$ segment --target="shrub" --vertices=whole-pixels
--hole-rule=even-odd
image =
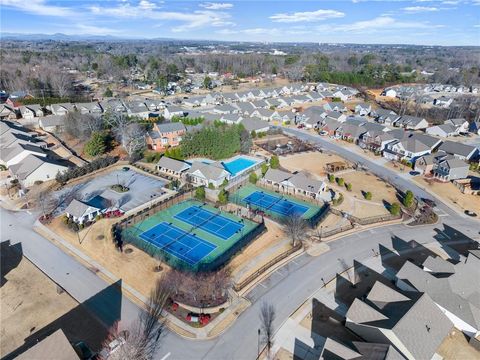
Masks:
[[[405,194],[404,198],[403,199],[403,205],[408,208],[409,208],[413,205],[414,201],[414,195],[409,189]]]
[[[351,191],[352,189],[352,184],[351,183],[347,183],[346,186],[347,191]]]
[[[162,154],[157,152],[145,152],[144,154],[144,158],[147,163],[157,163],[160,159],[162,156]]]
[[[218,200],[220,204],[224,205],[228,203],[228,193],[225,189],[221,189],[218,195]]]
[[[372,194],[371,192],[368,192],[364,193],[364,198],[367,200],[371,200],[372,198]]]
[[[396,215],[395,216],[400,214],[401,209],[399,204],[397,203],[393,203],[390,207],[390,209],[389,210],[392,215]]]
[[[90,156],[94,157],[95,156],[101,155],[105,153],[107,149],[107,142],[108,140],[106,135],[102,132],[93,132],[89,141],[85,144],[84,149],[85,153]]]
[[[265,163],[264,162],[261,166],[261,171],[262,177],[265,176],[265,175],[268,170],[268,165]]]
[[[278,156],[274,155],[270,158],[270,167],[273,169],[278,169],[280,165],[279,159]]]
[[[70,180],[87,174],[97,170],[103,168],[107,167],[113,164],[117,161],[117,157],[108,156],[97,158],[89,163],[83,166],[79,167],[71,168],[68,170],[61,173],[58,173],[56,177],[56,181],[61,184],[64,184]]]
[[[256,138],[257,136],[257,134],[255,130],[253,130],[252,129],[251,134],[252,139]]]
[[[335,176],[333,174],[329,174],[328,177],[329,182],[332,183],[335,181]]]
[[[223,182],[222,183],[222,187],[226,187],[224,186],[228,185],[228,179],[225,178]]]
[[[337,184],[340,186],[344,186],[345,183],[343,178],[337,178],[336,181],[337,179]]]
[[[216,188],[214,187],[213,183],[209,183],[208,186],[208,188],[213,190],[214,189]]]
[[[70,219],[69,218],[67,215],[64,215],[62,218],[62,220],[63,224],[67,225],[68,224]]]
[[[201,186],[202,187],[197,187],[195,191],[195,198],[197,198],[199,200],[205,200],[206,195],[205,192],[205,187]]]
[[[257,183],[258,179],[258,177],[256,173],[255,172],[251,172],[253,173],[250,173],[249,178],[250,183],[255,184]]]

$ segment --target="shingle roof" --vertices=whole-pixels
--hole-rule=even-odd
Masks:
[[[76,199],[73,199],[67,207],[66,206],[65,212],[75,217],[80,218],[86,214],[96,211],[101,210],[101,209],[92,206],[86,203],[80,201]]]
[[[289,179],[292,175],[291,173],[276,169],[269,168],[264,177],[265,180],[271,181],[276,183],[280,183],[281,182]]]
[[[464,144],[458,142],[450,141],[445,141],[440,145],[439,149],[451,154],[460,155],[466,157],[476,149],[475,147],[470,145]]]
[[[42,340],[15,358],[19,360],[29,360],[33,359],[38,360],[47,360],[51,359],[62,360],[78,360],[79,358],[69,341],[61,329],[58,329],[52,334]]]
[[[158,167],[162,167],[171,170],[178,172],[181,172],[186,170],[190,168],[190,165],[182,161],[177,160],[169,158],[170,157],[163,156],[159,161],[157,164]]]
[[[171,132],[178,131],[186,130],[185,126],[183,123],[179,122],[171,122],[169,123],[165,123],[157,124],[157,126],[159,130],[160,133],[167,133]]]

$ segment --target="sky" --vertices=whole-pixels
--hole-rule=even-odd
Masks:
[[[199,1],[119,0],[0,0],[0,29],[2,33],[47,34],[61,33],[71,35],[111,35],[123,38],[168,38],[237,41],[280,42],[355,43],[366,44],[480,45],[480,0],[415,0],[411,1],[391,0],[348,0],[326,1],[247,0],[214,2]]]

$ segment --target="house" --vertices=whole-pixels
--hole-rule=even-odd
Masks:
[[[220,105],[213,108],[212,112],[218,114],[232,114],[237,113],[239,112],[239,108],[229,104],[223,104],[225,105]]]
[[[183,173],[191,167],[188,163],[163,156],[159,161],[156,166],[157,170],[165,174],[170,175],[177,177],[181,177]]]
[[[185,126],[180,122],[174,122],[172,123],[155,123],[152,130],[147,133],[146,137],[147,147],[152,150],[159,152],[166,150],[169,147],[173,147],[178,146],[186,132]]]
[[[113,98],[111,98],[100,102],[100,105],[104,112],[110,111],[113,112],[126,112],[127,110],[125,106],[121,100]]]
[[[447,159],[434,163],[432,171],[435,178],[440,180],[446,182],[458,179],[463,179],[467,177],[469,172],[469,164],[462,160],[455,158],[451,159]]]
[[[182,117],[185,115],[186,111],[186,110],[178,106],[172,105],[170,105],[164,109],[164,117],[169,120],[170,120],[174,117]]]
[[[5,123],[9,122],[2,122],[2,130],[7,126],[8,130],[2,132],[0,136],[0,147],[2,150],[15,145],[16,144],[30,144],[45,148],[47,147],[47,143],[41,139],[37,137],[35,133],[28,132],[25,128],[18,127],[14,125],[10,129]]]
[[[56,331],[39,341],[35,343],[36,344],[14,358],[18,360],[29,360],[33,359],[40,360],[54,359],[59,360],[78,360],[79,357],[69,340],[60,327]]]
[[[369,115],[372,110],[371,105],[366,103],[360,103],[355,106],[355,113],[361,116],[365,116]]]
[[[298,195],[315,199],[324,199],[331,194],[326,194],[327,188],[325,182],[313,178],[306,173],[302,172],[298,172],[294,174],[280,170],[270,168],[261,180],[263,182],[273,187],[282,192],[294,195]]]
[[[365,359],[386,360],[401,360],[405,358],[392,346],[388,344],[373,343],[360,341],[355,341],[343,343],[338,339],[333,339],[327,336],[320,355],[319,360],[352,360],[356,359],[361,360]]]
[[[453,324],[443,313],[428,294],[417,293],[411,294],[390,287],[377,280],[366,297],[356,298],[347,311],[345,326],[366,341],[371,342],[391,345],[407,359],[411,360],[426,359],[432,359],[437,349],[453,328]]]
[[[329,102],[325,104],[324,103],[323,107],[325,110],[330,111],[342,112],[346,112],[347,110],[346,106],[341,102]]]
[[[75,111],[75,108],[74,104],[68,103],[62,103],[60,104],[52,104],[47,106],[47,109],[54,115],[66,115],[67,113]]]
[[[386,88],[381,94],[381,96],[390,97],[394,98],[397,97],[397,91],[393,88]]]
[[[398,161],[401,160],[405,160],[414,163],[416,159],[426,154],[431,154],[431,149],[426,145],[420,141],[414,138],[406,138],[402,140],[397,140],[387,143],[383,155],[386,159]]]
[[[355,143],[357,143],[360,138],[367,130],[362,124],[360,124],[344,123],[339,126],[335,132],[335,136],[343,140]]]
[[[353,95],[350,91],[346,90],[339,90],[333,93],[333,97],[336,97],[341,99],[341,101],[346,101],[352,97]]]
[[[469,130],[469,123],[466,119],[462,118],[455,118],[453,119],[449,119],[444,122],[444,124],[452,125],[453,126],[457,129],[457,133],[467,133]]]
[[[48,115],[50,116],[40,117],[38,120],[38,124],[41,129],[45,131],[53,133],[57,133],[62,131],[65,125],[65,116],[63,115]]]
[[[424,175],[428,175],[432,173],[434,164],[435,162],[435,156],[431,154],[427,154],[418,158],[415,162],[414,166],[414,170]]]
[[[244,126],[247,131],[251,133],[253,131],[258,134],[259,133],[266,133],[270,128],[270,127],[269,123],[259,118],[255,118],[249,117],[251,118],[246,118],[242,119],[240,123]]]
[[[265,121],[271,121],[277,119],[281,118],[280,117],[279,113],[277,111],[273,111],[268,109],[256,109],[253,113],[252,111],[251,117],[257,117]]]
[[[37,104],[32,104],[34,105],[21,106],[19,110],[22,118],[27,119],[32,119],[35,117],[40,117],[44,115],[44,113],[41,106]]]
[[[433,100],[433,105],[438,106],[445,108],[447,108],[452,104],[453,100],[453,98],[450,98],[443,96],[440,97]]]
[[[399,117],[394,111],[380,108],[381,109],[372,110],[375,121],[381,124],[384,124],[389,126],[392,125],[395,120]]]
[[[75,104],[75,108],[82,114],[100,114],[104,111],[103,110],[99,103],[95,102],[92,102],[88,103],[77,103]]]
[[[437,136],[444,138],[452,136],[458,135],[458,129],[454,126],[450,124],[443,124],[441,125],[433,126],[426,129],[426,133],[430,135]]]
[[[71,219],[78,224],[82,224],[94,221],[98,215],[101,215],[104,209],[88,204],[90,203],[80,201],[74,198],[70,203],[65,210],[66,216]]]
[[[404,115],[395,120],[393,124],[394,126],[412,130],[420,130],[428,128],[429,125],[426,119],[418,117],[406,115]]]
[[[224,181],[229,179],[231,173],[227,172],[221,162],[206,163],[195,161],[189,169],[185,172],[187,180],[192,183],[199,186],[206,186],[208,187],[210,183],[215,187],[221,186],[224,182]]]
[[[127,110],[127,115],[132,116],[139,117],[143,119],[148,119],[149,117],[150,111],[143,101],[128,101],[130,102],[125,102],[124,104]]]
[[[237,124],[241,122],[243,118],[241,115],[237,114],[223,114],[225,115],[221,115],[220,120],[221,121],[228,124]]]
[[[256,110],[256,108],[252,103],[248,102],[238,102],[240,103],[235,103],[235,107],[239,110],[236,112],[238,112],[246,116],[248,116]]]
[[[447,141],[443,142],[438,149],[454,156],[459,159],[466,161],[476,160],[479,155],[479,149],[475,146],[464,144],[457,142],[447,140]]]
[[[325,113],[326,116],[324,117],[329,118],[335,120],[339,122],[344,122],[347,120],[347,116],[343,113],[335,111],[328,111],[328,109]]]
[[[323,131],[328,132],[326,133],[330,136],[334,136],[336,131],[341,125],[342,123],[339,122],[334,119],[330,118],[326,118],[322,120],[321,120],[319,128]]]
[[[395,141],[395,138],[388,132],[381,131],[372,129],[373,130],[368,130],[359,137],[358,145],[362,148],[378,153],[384,150],[385,146],[390,142]]]
[[[4,104],[0,104],[0,119],[16,120],[17,118],[17,114],[16,110],[12,107],[8,105]]]
[[[36,155],[30,154],[18,163],[8,168],[13,177],[17,179],[23,186],[28,187],[33,185],[37,182],[42,182],[55,179],[57,174],[68,170],[67,166],[46,157],[40,157]]]
[[[41,147],[28,143],[16,143],[6,148],[2,148],[0,155],[0,164],[1,164],[7,167],[17,164],[24,160],[27,156],[31,155],[35,155],[39,157],[46,157],[47,155],[46,151]]]
[[[477,337],[480,333],[480,305],[479,301],[480,287],[480,254],[479,250],[470,250],[465,259],[453,265],[440,258],[427,258],[422,266],[418,266],[409,261],[405,262],[401,269],[396,273],[396,283],[399,288],[404,290],[427,294],[434,302],[444,315],[460,330],[469,337]]]

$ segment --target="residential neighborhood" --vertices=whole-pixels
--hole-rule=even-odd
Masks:
[[[91,3],[38,0],[29,3],[2,1],[0,76],[0,221],[1,225],[0,352],[1,359],[106,360],[235,359],[281,360],[343,359],[480,360],[480,57],[474,1],[316,2],[184,2],[135,0]]]

